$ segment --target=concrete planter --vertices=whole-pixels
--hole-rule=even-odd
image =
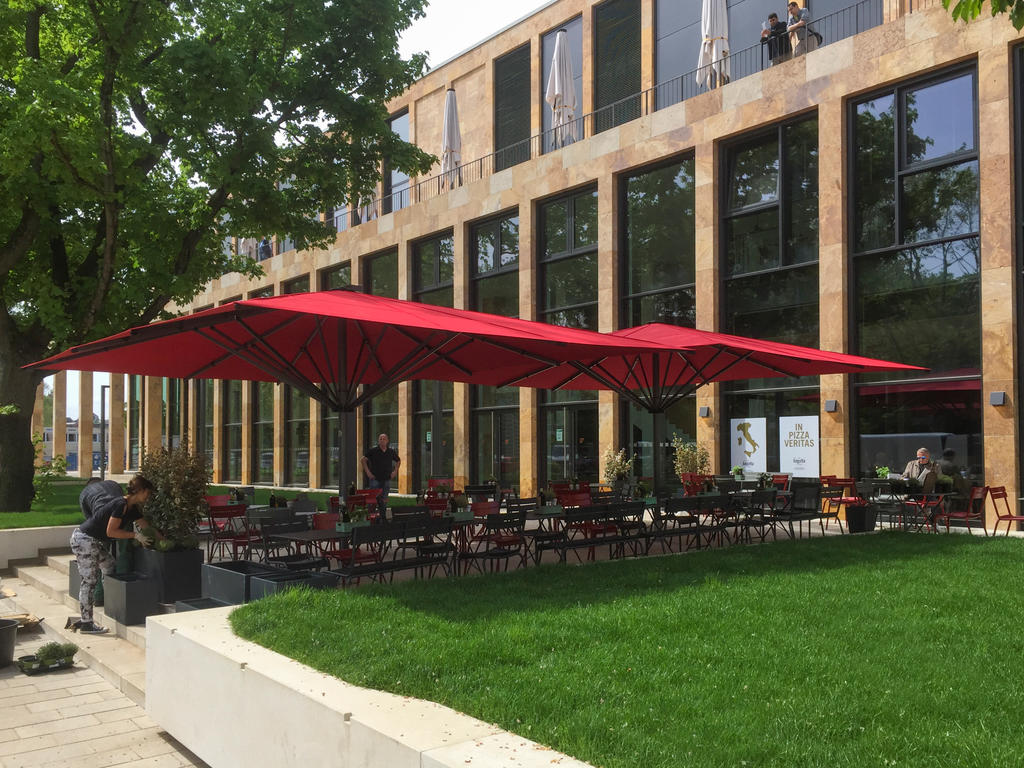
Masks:
[[[158,587],[155,581],[147,577],[135,574],[111,575],[105,577],[104,584],[105,605],[104,610],[107,616],[124,625],[133,625],[144,624],[147,617],[161,613],[157,597]]]
[[[253,575],[250,580],[250,600],[258,600],[264,597],[301,586],[305,586],[315,589],[334,588],[338,582],[338,577],[329,573],[325,574],[313,573],[306,571],[290,571],[286,573]]]
[[[202,596],[217,599],[229,604],[243,604],[250,600],[250,581],[254,576],[282,574],[287,574],[289,571],[273,568],[249,561],[231,561],[204,564],[202,568]]]
[[[201,568],[205,554],[200,549],[163,552],[142,548],[137,551],[135,567],[138,573],[152,579],[157,585],[157,600],[161,603],[173,603],[177,601],[200,597],[202,593]]]

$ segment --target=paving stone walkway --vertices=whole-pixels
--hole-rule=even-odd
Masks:
[[[103,768],[107,766],[132,766],[136,768],[162,768],[206,765],[159,728],[137,704],[77,659],[74,668],[32,676],[24,675],[15,664],[0,668],[0,768]],[[14,657],[32,653],[49,639],[42,631],[30,632],[20,631]],[[0,599],[0,614],[10,612],[11,601]]]

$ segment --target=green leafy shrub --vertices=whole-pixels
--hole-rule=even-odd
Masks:
[[[45,663],[52,663],[61,659],[68,658],[72,658],[78,650],[78,646],[73,643],[67,643],[49,642],[40,647],[35,654],[39,660]]]
[[[686,474],[708,474],[710,470],[710,456],[706,447],[699,445],[695,442],[684,442],[679,435],[673,435],[672,444],[674,452],[674,467],[677,477]]]
[[[141,473],[153,484],[155,490],[144,509],[145,517],[172,543],[162,545],[161,550],[194,548],[198,542],[197,532],[200,521],[208,513],[205,498],[207,485],[210,481],[210,472],[203,456],[191,453],[186,447],[172,450],[161,449],[144,455],[140,469]]]
[[[43,503],[49,498],[52,492],[52,484],[54,480],[66,477],[66,458],[61,455],[55,456],[48,462],[42,460],[42,450],[43,438],[41,434],[35,432],[32,437],[32,441],[37,459],[33,481],[35,494],[34,498],[37,503]]]

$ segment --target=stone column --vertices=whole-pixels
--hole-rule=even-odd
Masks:
[[[978,59],[978,103],[981,227],[982,394],[985,482],[991,486],[1005,486],[1011,505],[1020,494],[1017,481],[1017,469],[1020,465],[1019,446],[1018,361],[1015,357],[1014,288],[1015,283],[1014,210],[1008,199],[1009,191],[1014,189],[1014,177],[1011,92],[1012,88],[1012,49],[1004,45],[981,49]],[[991,392],[1006,392],[1007,404],[1000,406],[990,405]],[[993,507],[988,504],[986,524],[990,527],[995,523]]]
[[[163,400],[163,378],[147,376],[143,380],[143,395],[145,402],[143,413],[144,422],[142,432],[144,451],[146,452],[158,450],[163,447],[163,428],[164,424],[162,404]]]
[[[286,449],[285,416],[286,409],[285,396],[285,385],[279,384],[274,387],[274,440],[273,485],[278,486],[284,485],[285,479],[285,464],[287,460],[285,453]]]
[[[58,456],[67,457],[66,442],[67,427],[66,422],[67,371],[59,371],[53,375],[53,424],[52,457]]]
[[[108,473],[112,475],[124,473],[126,460],[125,453],[126,444],[125,425],[125,380],[124,375],[115,373],[110,376],[109,428],[108,433],[109,446],[108,467]]]
[[[818,191],[819,244],[819,345],[821,349],[836,352],[848,352],[849,327],[847,307],[850,299],[846,205],[844,106],[841,98],[820,103],[818,113],[819,172]],[[851,471],[851,425],[850,420],[852,392],[848,375],[833,374],[820,376],[820,472],[849,478]],[[838,410],[831,413],[824,411],[825,400],[837,400]]]
[[[88,478],[92,476],[93,432],[93,373],[84,371],[79,373],[79,412],[78,445],[77,449],[78,457],[78,471],[79,477]]]
[[[718,187],[715,171],[717,155],[713,139],[698,141],[695,150],[695,268],[696,284],[701,287],[696,296],[696,324],[700,329],[719,330],[720,275],[718,253]],[[697,442],[710,452],[712,472],[720,472],[720,385],[710,384],[698,389],[696,398],[699,415],[701,407],[709,408],[709,417],[697,417],[696,432]]]
[[[469,482],[477,482],[483,478],[470,478],[470,453],[469,448],[472,437],[470,407],[471,385],[457,381],[453,386],[453,482],[456,488],[464,488]],[[469,268],[470,245],[467,225],[461,223],[455,226],[453,236],[454,268],[453,283],[454,308],[465,309],[469,308],[470,299]],[[488,68],[488,72],[492,72],[493,68]]]
[[[619,328],[619,247],[620,237],[617,185],[613,177],[607,179],[598,187],[598,331],[610,332]],[[598,481],[603,480],[604,455],[607,450],[617,450],[620,445],[620,431],[621,396],[615,392],[602,390],[599,393],[598,413],[599,417]]]
[[[520,475],[519,484],[521,496],[528,497],[537,495],[539,470],[537,461],[538,451],[539,396],[537,389],[521,388],[519,392],[520,422]],[[537,220],[534,207],[528,202],[519,207],[519,305],[520,317],[531,320],[537,320],[536,271],[536,246],[539,239],[535,231]]]
[[[322,418],[324,411],[324,406],[317,400],[310,398],[309,417],[309,488],[324,488],[325,484],[324,480],[326,473],[322,458],[322,444],[325,437],[322,427],[323,425]]]
[[[642,91],[647,91],[655,86],[656,31],[655,26],[655,0],[641,0],[640,38],[641,56],[641,82],[640,87]],[[647,105],[648,109],[653,109],[653,101]],[[653,100],[653,92],[647,96]]]
[[[255,480],[253,469],[254,462],[253,449],[253,427],[252,423],[253,417],[253,383],[247,381],[242,383],[241,404],[242,421],[241,432],[241,484],[246,485],[252,485]]]

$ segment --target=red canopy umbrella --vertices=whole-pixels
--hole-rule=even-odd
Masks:
[[[501,383],[541,388],[602,389],[615,391],[653,414],[654,480],[657,490],[662,474],[662,452],[656,448],[664,443],[664,411],[705,383],[718,381],[891,370],[926,370],[915,366],[799,346],[658,323],[651,323],[607,334],[609,338],[657,346],[656,351],[639,347],[625,353],[601,357],[579,357],[557,366],[549,366],[531,375],[511,378]]]
[[[103,371],[165,377],[273,381],[288,383],[335,410],[348,413],[363,402],[403,380],[422,379],[494,384],[535,373],[576,358],[601,359],[634,351],[645,342],[535,322],[380,297],[347,289],[236,301],[194,314],[143,326],[70,349],[29,366],[43,370]]]
[[[506,380],[502,383],[541,388],[606,389],[618,392],[646,410],[656,413],[663,411],[704,384],[717,381],[892,370],[927,370],[916,366],[787,344],[658,323],[649,324],[605,334],[609,338],[639,345],[623,354],[577,358],[556,366],[549,366],[533,374]]]

